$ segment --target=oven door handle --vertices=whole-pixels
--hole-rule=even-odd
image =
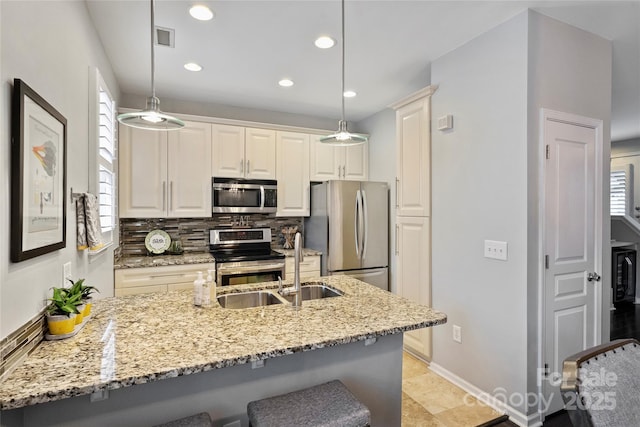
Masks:
[[[227,267],[223,266],[218,266],[218,272],[225,274],[241,274],[255,272],[266,271],[270,271],[276,269],[284,269],[285,265],[284,263],[276,263],[272,264],[262,264],[254,266]]]

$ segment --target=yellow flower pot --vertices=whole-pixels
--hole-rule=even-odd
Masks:
[[[81,304],[76,307],[79,312],[76,316],[75,320],[75,324],[81,324],[83,320],[84,316],[84,312],[85,308],[86,308],[84,304]]]
[[[88,317],[91,313],[92,304],[91,299],[86,299],[84,305],[85,303],[85,306],[83,314],[84,317]]]
[[[47,321],[50,334],[55,335],[60,335],[67,334],[73,332],[76,324],[76,314],[69,315],[47,315]]]

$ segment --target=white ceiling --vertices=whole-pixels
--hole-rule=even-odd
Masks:
[[[175,29],[175,48],[156,47],[156,92],[159,97],[183,101],[192,101],[301,114],[338,119],[340,115],[340,44],[329,50],[318,50],[312,43],[317,36],[327,34],[340,41],[340,2],[336,0],[301,0],[275,1],[269,0],[199,1],[156,0],[156,25]],[[640,0],[623,2],[605,1],[438,1],[348,0],[346,4],[346,88],[357,91],[357,97],[346,100],[346,116],[349,121],[359,121],[383,109],[391,103],[430,83],[430,62],[528,8],[597,34],[613,42],[613,91],[612,140],[640,137]],[[148,0],[86,0],[88,8],[120,85],[122,93],[148,96],[150,92],[150,8]],[[195,21],[188,13],[188,8],[195,3],[205,3],[217,14],[213,20],[206,22]],[[205,68],[196,74],[183,69],[183,63],[195,61]],[[296,84],[290,88],[279,87],[277,83],[283,77],[291,78]]]

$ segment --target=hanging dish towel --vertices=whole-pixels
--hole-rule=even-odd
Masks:
[[[90,249],[92,251],[96,251],[102,248],[104,244],[102,239],[98,199],[95,195],[88,193],[82,193],[82,195],[76,199],[77,229],[77,249],[80,250]]]

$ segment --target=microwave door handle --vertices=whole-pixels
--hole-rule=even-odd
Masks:
[[[366,193],[363,189],[361,194],[362,204],[362,211],[361,213],[363,221],[363,235],[361,241],[361,248],[362,260],[366,259],[366,250],[368,239],[368,208],[366,196]]]
[[[261,210],[264,209],[265,201],[265,190],[263,185],[261,185],[260,188],[260,208]]]

